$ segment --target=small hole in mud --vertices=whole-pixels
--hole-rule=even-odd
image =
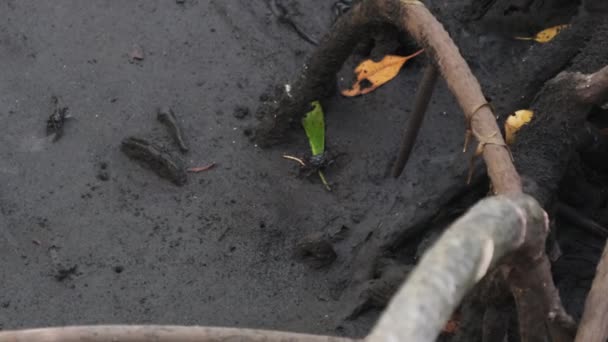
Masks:
[[[115,273],[119,274],[123,272],[124,271],[124,267],[122,266],[115,266],[113,269]]]

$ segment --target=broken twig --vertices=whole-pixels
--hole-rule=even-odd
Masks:
[[[394,166],[392,174],[395,178],[400,176],[408,160],[415,143],[419,131],[438,78],[438,72],[435,66],[431,62],[426,68],[417,93],[415,99],[414,108],[408,122],[408,126],[404,133],[404,135],[397,160]]]

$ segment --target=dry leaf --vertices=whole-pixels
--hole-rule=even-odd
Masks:
[[[519,110],[513,114],[508,117],[505,123],[505,139],[507,144],[510,145],[515,141],[515,136],[517,132],[521,127],[530,122],[534,114],[532,110]]]
[[[539,43],[546,43],[550,41],[556,37],[562,30],[570,26],[570,25],[567,24],[563,25],[559,25],[543,30],[539,32],[533,37],[515,37],[515,39],[524,40],[533,40]]]
[[[359,64],[355,70],[357,77],[357,81],[351,89],[341,91],[343,96],[351,97],[366,94],[371,92],[392,79],[398,74],[405,62],[423,52],[425,50],[420,50],[413,54],[408,56],[387,55],[380,62],[375,62],[370,59],[366,60]],[[367,83],[370,86],[362,87],[363,82]]]

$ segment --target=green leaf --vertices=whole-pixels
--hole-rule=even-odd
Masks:
[[[308,112],[302,120],[302,124],[306,132],[312,152],[312,155],[315,156],[324,153],[325,147],[325,131],[324,114],[321,105],[318,100],[311,103],[313,109],[309,112]]]

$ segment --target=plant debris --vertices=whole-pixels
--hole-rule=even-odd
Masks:
[[[206,166],[189,168],[185,171],[192,173],[197,173],[207,171],[211,169],[217,165],[214,163],[212,163]]]
[[[47,120],[46,129],[47,136],[54,135],[52,142],[59,140],[64,134],[64,129],[65,121],[69,118],[67,115],[68,107],[64,105],[60,99],[56,96],[52,96],[51,100],[53,108],[53,112],[52,113]]]
[[[181,152],[185,153],[189,151],[189,148],[185,140],[184,134],[182,129],[174,113],[170,107],[166,106],[165,107],[161,107],[158,111],[157,117],[158,121],[165,125],[169,133],[172,137],[179,148]]]
[[[419,50],[413,54],[406,56],[388,55],[378,62],[368,59],[359,64],[355,69],[355,73],[357,76],[357,81],[350,89],[344,90],[340,93],[345,96],[350,97],[367,94],[371,92],[396,77],[403,66],[407,61],[422,53],[425,50]]]
[[[549,42],[555,38],[562,30],[570,26],[571,25],[565,24],[563,25],[559,25],[552,27],[546,29],[539,32],[533,37],[515,37],[515,39],[522,40],[533,40],[539,43],[545,43]]]
[[[158,146],[141,138],[129,137],[122,140],[121,149],[123,153],[143,166],[151,169],[161,177],[171,181],[176,185],[181,186],[185,184],[187,180],[185,169],[181,160],[175,156],[165,151]]]

